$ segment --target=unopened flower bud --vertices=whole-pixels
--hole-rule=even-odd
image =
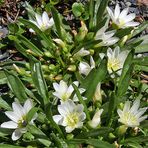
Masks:
[[[62,78],[62,75],[57,75],[54,79],[58,81],[61,80],[62,80],[63,76]]]
[[[74,135],[72,134],[67,134],[67,136],[66,136],[68,140],[69,140],[73,139]]]
[[[41,66],[43,70],[48,71],[49,71],[49,67],[47,65],[43,65]]]
[[[53,64],[50,64],[49,67],[50,70],[53,70],[57,67]]]
[[[27,74],[25,70],[23,68],[19,68],[17,65],[13,64],[13,66],[17,72],[21,75],[23,75]]]
[[[109,138],[111,139],[115,139],[116,137],[113,133],[109,133]]]
[[[126,132],[128,127],[126,125],[123,125],[119,126],[116,130],[116,134],[119,136],[121,136],[125,134]]]
[[[30,54],[36,56],[40,56],[31,50],[29,49],[25,51]]]
[[[49,51],[45,51],[47,52],[44,52],[44,55],[47,57],[53,57],[51,53]]]
[[[97,111],[94,116],[92,120],[88,122],[89,126],[93,128],[96,128],[101,122],[101,115],[103,111],[103,109],[101,109]]]
[[[63,48],[65,47],[65,43],[60,39],[53,39],[55,42]]]
[[[90,55],[94,55],[94,50],[92,49],[89,50],[90,54]]]
[[[27,63],[25,64],[26,68],[30,69],[30,65],[31,64]]]
[[[76,66],[74,65],[70,65],[67,69],[70,71],[74,72],[75,70],[76,72]]]

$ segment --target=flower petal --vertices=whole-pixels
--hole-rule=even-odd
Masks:
[[[140,105],[140,99],[136,99],[133,103],[133,105],[130,110],[131,113],[133,113],[137,112]]]
[[[19,139],[22,135],[22,133],[20,129],[16,129],[12,134],[12,140],[15,141]]]
[[[5,122],[1,124],[1,126],[2,128],[15,129],[17,128],[18,124],[12,121],[7,121],[9,122]]]
[[[79,67],[79,71],[81,74],[88,75],[89,71],[90,73],[91,68],[88,63],[84,62],[80,62],[78,69]]]
[[[124,19],[125,23],[132,21],[135,17],[135,13],[130,13],[132,14],[127,15],[125,21]]]
[[[43,24],[47,26],[49,22],[49,18],[47,12],[44,11],[42,15],[42,22],[45,23]]]
[[[49,22],[48,23],[49,27],[53,26],[54,25],[54,21],[53,18],[50,18]]]
[[[55,115],[54,114],[53,119],[57,124],[62,125],[63,119],[64,118],[60,115]]]
[[[16,114],[20,117],[22,117],[24,114],[24,109],[18,102],[14,102],[12,103],[12,107],[13,109],[15,114]]]
[[[67,133],[71,133],[74,129],[74,127],[68,126],[65,128]]]
[[[123,112],[128,112],[130,109],[130,101],[126,101],[123,109]]]
[[[53,86],[56,91],[60,90],[59,89],[59,84],[57,83],[53,83]]]
[[[5,113],[7,117],[9,117],[12,121],[17,122],[18,122],[18,120],[22,117],[19,116],[15,113],[11,111],[6,111]]]
[[[31,109],[33,107],[33,103],[31,99],[27,99],[24,104],[24,109],[26,115]]]
[[[141,23],[137,22],[135,22],[131,21],[133,22],[129,22],[124,25],[127,27],[132,27],[137,26]]]
[[[109,15],[113,21],[114,23],[115,21],[114,15],[112,11],[109,7],[108,8],[107,6],[107,11]]]
[[[40,28],[42,26],[43,22],[42,21],[42,17],[38,14],[36,13],[35,15],[37,23],[37,26]]]
[[[120,9],[119,4],[117,4],[114,11],[114,16],[116,20],[118,18],[120,13]]]
[[[123,9],[119,16],[120,19],[126,19],[126,15],[128,14],[129,8],[124,8],[126,9]]]

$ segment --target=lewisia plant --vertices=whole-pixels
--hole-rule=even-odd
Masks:
[[[65,5],[66,1],[63,2],[66,7],[66,12],[62,6],[64,16],[61,15],[56,8],[61,10],[60,3],[51,0],[42,2],[42,6],[35,9],[28,5],[29,19],[18,18],[17,22],[9,26],[8,36],[5,40],[1,39],[2,43],[7,43],[11,40],[10,45],[14,44],[19,53],[17,55],[21,56],[22,61],[14,61],[15,57],[0,63],[0,87],[7,86],[10,88],[5,92],[0,93],[0,125],[0,147],[29,147],[78,148],[78,147],[111,148],[127,147],[135,148],[147,147],[147,117],[146,113],[147,107],[147,71],[147,57],[142,53],[147,52],[147,35],[141,37],[139,33],[147,27],[147,22],[142,23],[138,27],[138,23],[134,22],[135,14],[128,14],[128,8],[121,11],[118,4],[113,11],[107,6],[108,0],[89,0],[86,5],[76,1],[68,10],[69,5]],[[67,22],[68,17],[64,17],[68,13],[72,14],[72,20]],[[47,14],[51,14],[51,19]],[[137,56],[141,52],[141,57]],[[8,46],[2,45],[3,48]],[[108,15],[110,15],[111,21]]]

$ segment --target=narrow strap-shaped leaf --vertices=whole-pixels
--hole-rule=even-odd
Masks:
[[[84,80],[82,83],[82,87],[86,89],[85,97],[87,98],[87,103],[92,99],[95,92],[97,86],[99,82],[103,81],[105,79],[107,72],[107,60],[105,57],[101,62],[98,68],[97,69],[93,69]]]
[[[30,122],[35,115],[39,109],[35,107],[31,108],[31,109],[27,114],[26,119],[28,123]]]
[[[54,7],[55,6],[51,6],[52,15],[55,23],[55,28],[56,26],[57,33],[59,36],[59,38],[63,40],[63,38],[61,28],[61,24],[58,12]]]
[[[25,57],[29,57],[28,56],[26,52],[26,49],[23,47],[22,46],[16,39],[15,44],[15,46],[19,52],[25,56]]]
[[[43,132],[37,127],[34,125],[32,125],[28,124],[27,127],[28,131],[34,135],[35,135],[36,138],[48,139],[47,135]]]
[[[85,114],[86,112],[86,118],[89,120],[91,120],[90,117],[87,107],[87,106],[80,93],[79,90],[75,84],[72,84],[73,87],[79,100],[82,105],[83,103]]]
[[[5,143],[1,144],[0,143],[0,148],[24,148],[26,147],[12,145],[8,144],[3,144]]]
[[[145,21],[137,27],[134,31],[132,35],[132,37],[136,36],[138,34],[147,28],[148,28],[148,21]]]
[[[3,99],[0,95],[0,108],[6,109],[7,110],[11,110],[11,108],[8,103],[4,100]]]
[[[123,78],[130,67],[133,61],[134,54],[135,52],[133,48],[129,53],[125,61],[122,69],[122,73],[120,77],[120,81],[121,81],[122,77]],[[119,83],[120,83],[120,82],[119,82]]]
[[[52,104],[50,103],[48,103],[45,108],[45,112],[48,120],[49,120],[51,124],[58,132],[61,136],[63,139],[64,137],[63,132],[62,131],[59,126],[60,125],[57,125],[53,119],[52,115],[53,117],[52,112]]]
[[[133,70],[133,65],[134,67],[133,63],[129,68],[128,70],[124,76],[119,82],[117,92],[117,97],[120,98],[125,94],[128,88],[131,77]]]
[[[137,58],[133,59],[133,63],[139,65],[143,65],[148,66],[148,57],[140,57],[142,58]]]
[[[89,3],[89,17],[90,15],[89,24],[89,29],[92,30],[94,26],[94,0],[90,0]]]
[[[48,90],[46,82],[43,76],[43,72],[42,71],[40,62],[38,61],[33,60],[32,56],[31,58],[30,56],[30,61],[31,71],[32,79],[35,86],[38,91],[38,92],[43,99],[44,105],[46,105],[49,101]]]
[[[148,52],[148,43],[143,43],[139,45],[135,48],[135,53],[143,53]]]
[[[28,98],[25,91],[26,88],[25,87],[19,78],[11,72],[10,72],[6,70],[5,69],[5,74],[12,90],[13,92],[20,102],[23,102]]]
[[[32,43],[25,37],[22,35],[18,35],[18,39],[20,39],[22,43],[36,54],[40,56],[44,55],[43,54],[43,52],[36,46]]]
[[[92,145],[93,146],[96,148],[115,148],[115,145],[111,144],[110,144],[107,142],[101,141],[103,140],[95,139],[75,139],[67,141],[67,143],[78,144],[83,144],[83,143]]]
[[[76,136],[76,138],[82,139],[90,137],[103,136],[103,137],[107,135],[108,134],[113,131],[113,129],[108,127],[102,127],[98,129],[94,129],[88,132],[83,132],[78,134],[80,135]]]
[[[108,5],[108,1],[110,0],[102,0],[98,9],[96,19],[96,25],[99,24],[99,23],[102,19],[104,13],[107,5]]]

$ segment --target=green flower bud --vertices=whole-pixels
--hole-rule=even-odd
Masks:
[[[62,80],[63,76],[61,75],[57,75],[54,79],[58,81],[61,80]]]
[[[50,70],[53,70],[57,67],[53,64],[50,64],[49,67]]]
[[[26,69],[20,68],[16,65],[14,63],[13,66],[17,72],[21,75],[28,75],[25,70]]]
[[[128,128],[126,125],[123,125],[119,126],[116,130],[116,134],[119,136],[121,136],[125,134]]]
[[[30,65],[31,64],[27,63],[25,64],[26,68],[30,69]]]
[[[88,50],[90,51],[90,55],[94,55],[94,50],[92,49]]]
[[[111,139],[115,139],[116,137],[113,133],[109,133],[109,138]]]
[[[75,65],[71,65],[66,69],[73,72],[76,71],[76,66]]]
[[[72,134],[67,134],[66,138],[69,140],[73,139],[74,135]]]
[[[47,52],[44,52],[44,55],[47,57],[53,57],[51,53],[49,51],[45,51]]]
[[[43,65],[41,66],[43,70],[48,71],[49,71],[49,67],[47,65]]]

